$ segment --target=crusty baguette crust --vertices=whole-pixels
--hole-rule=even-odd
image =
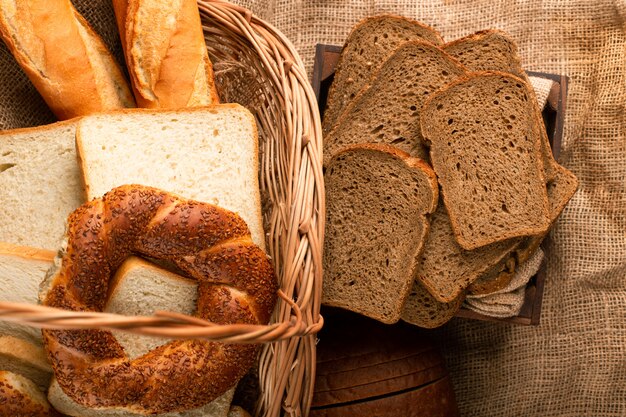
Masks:
[[[194,0],[178,0],[174,1],[154,0],[114,0],[113,5],[134,93],[139,107],[171,109],[206,105],[219,102],[212,65],[209,59],[197,5]],[[176,18],[172,24],[172,17]]]
[[[134,100],[121,70],[101,40],[74,8],[69,0],[41,2],[2,0],[0,11],[0,34],[14,57],[56,116],[61,120],[92,113],[134,106]]]

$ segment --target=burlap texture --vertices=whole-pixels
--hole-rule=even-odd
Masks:
[[[574,172],[580,180],[580,187],[553,230],[547,258],[547,279],[540,327],[530,327],[455,319],[435,334],[441,339],[453,379],[461,412],[467,416],[626,416],[626,145],[626,0],[357,0],[353,1],[237,0],[269,20],[292,40],[311,70],[316,43],[341,44],[354,24],[367,15],[390,12],[415,18],[436,27],[448,41],[485,28],[499,28],[511,34],[518,44],[525,69],[568,75],[570,80],[565,129],[560,162]]]
[[[510,283],[504,288],[489,294],[477,295],[468,295],[463,306],[485,315],[501,318],[511,317],[518,315],[523,305],[525,298],[525,290],[530,278],[537,273],[544,258],[544,252],[540,248],[525,262],[518,266]]]
[[[482,29],[495,27],[507,31],[517,40],[524,67],[531,70],[569,75],[570,82],[564,138],[560,161],[579,177],[580,187],[553,230],[547,258],[547,275],[541,326],[533,327],[456,319],[434,334],[441,340],[453,379],[461,412],[468,416],[626,416],[626,5],[626,0],[358,0],[352,1],[236,0],[282,30],[299,50],[310,71],[316,43],[341,44],[354,24],[367,15],[390,12],[416,18],[437,28],[448,41]],[[12,60],[2,48],[0,54],[0,129],[47,123],[54,119]],[[119,54],[109,0],[76,0],[78,7]]]

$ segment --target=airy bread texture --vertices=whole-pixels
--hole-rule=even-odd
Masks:
[[[265,239],[262,222],[258,173],[258,145],[257,130],[254,118],[248,110],[238,104],[224,104],[200,108],[175,111],[134,110],[82,118],[78,125],[76,137],[80,165],[88,200],[98,197],[117,186],[134,183],[159,188],[192,199],[214,204],[239,214],[247,223],[255,243],[264,249]]]
[[[434,297],[419,280],[415,280],[408,297],[403,307],[401,318],[404,321],[423,328],[437,328],[448,322],[460,309],[465,297],[465,293],[460,293],[456,298],[449,302],[441,302]]]
[[[457,59],[472,71],[498,71],[510,73],[524,80],[530,87],[530,81],[522,67],[515,42],[508,34],[497,30],[486,30],[468,36],[449,43],[443,46],[444,50]],[[577,180],[573,173],[558,164],[553,156],[542,115],[542,110],[537,103],[536,99],[532,99],[538,128],[536,133],[541,136],[542,151],[545,175],[547,182],[551,223],[554,223],[567,203],[577,190],[578,184]],[[470,293],[484,294],[490,292],[497,291],[505,287],[512,277],[517,262],[518,266],[532,255],[531,251],[535,251],[544,237],[544,234],[529,238],[514,251],[507,262],[508,268],[498,267],[503,270],[500,275],[493,273],[499,268],[494,266],[489,274],[481,278],[469,288]],[[529,94],[534,97],[534,90],[529,87]]]
[[[8,417],[62,417],[49,404],[44,395],[32,381],[20,375],[6,371],[0,371],[0,415]]]
[[[135,106],[133,96],[120,68],[101,40],[74,8],[70,0],[34,1],[1,0],[0,5],[0,34],[15,58],[56,116],[62,120],[93,113]]]
[[[437,45],[443,44],[443,40],[438,32],[432,28],[413,20],[403,17],[391,15],[380,15],[366,18],[356,24],[346,40],[336,67],[333,82],[329,91],[323,122],[323,131],[325,136],[330,131],[342,113],[350,102],[369,81],[372,75],[393,52],[401,42],[413,40],[422,40]]]
[[[132,257],[127,259],[117,271],[110,285],[110,295],[104,311],[117,314],[143,316],[152,314],[157,311],[170,311],[193,315],[195,311],[197,296],[197,283],[174,273],[167,272],[140,258]],[[85,417],[100,417],[104,416],[123,417],[132,417],[144,415],[129,412],[122,409],[92,409],[81,406],[65,395],[55,379],[50,387],[49,399],[56,408],[67,415]],[[168,339],[134,335],[116,330],[113,334],[131,359],[138,358],[156,347],[169,343]],[[226,417],[234,391],[232,388],[212,402],[202,407],[184,412],[158,414],[159,417]]]
[[[457,59],[471,71],[497,71],[510,73],[524,80],[530,86],[530,80],[522,67],[515,42],[508,34],[497,30],[485,30],[443,45],[443,49],[449,54]],[[565,188],[557,205],[566,204],[577,189],[571,183],[577,183],[575,176],[556,162],[553,156],[542,116],[542,111],[536,100],[531,100],[539,129],[537,133],[541,136],[542,150],[546,179],[549,185],[556,181],[561,182],[558,188]],[[529,94],[534,97],[534,90],[529,87]]]
[[[138,107],[172,109],[201,106],[219,102],[211,63],[209,59],[196,0],[114,0],[113,5]]]
[[[66,216],[83,202],[81,192],[82,186],[75,148],[75,138],[76,120],[39,127],[5,131],[0,133],[0,204],[0,241],[22,245],[55,250],[59,247],[64,232]]]
[[[39,285],[43,280],[48,270],[52,267],[55,252],[0,242],[0,293],[3,301],[23,303],[37,304],[38,300]],[[42,346],[41,329],[0,320],[0,336],[11,336],[28,341],[36,346]]]
[[[511,239],[491,244],[469,251],[462,248],[457,242],[448,215],[441,200],[436,211],[431,217],[430,230],[421,256],[416,278],[439,302],[448,303],[458,298],[472,282],[476,280],[492,266],[507,257],[522,239]],[[413,291],[419,295],[420,291]]]
[[[431,143],[430,154],[433,167],[439,179],[446,208],[457,240],[463,248],[469,250],[508,239],[545,233],[550,225],[549,205],[545,183],[540,138],[536,133],[537,126],[527,86],[523,80],[505,73],[489,72],[477,72],[469,75],[437,92],[425,104],[420,117],[421,132]]]
[[[344,146],[359,143],[384,143],[392,145],[414,156],[427,160],[428,154],[419,129],[419,116],[421,107],[429,95],[466,72],[459,63],[433,44],[417,41],[405,42],[395,50],[369,82],[358,94],[342,114],[333,129],[324,138],[324,161],[326,165],[332,156]]]
[[[390,146],[378,144],[363,144],[345,148],[332,159],[325,172],[325,179],[327,195],[327,217],[324,259],[323,303],[357,312],[385,323],[393,323],[399,320],[404,302],[411,288],[419,254],[422,250],[429,226],[427,216],[436,209],[438,198],[437,178],[428,164]]]
[[[10,336],[0,336],[0,370],[12,372],[23,376],[35,383],[42,392],[48,388],[53,371],[47,360],[46,354],[41,346],[36,345],[29,341]]]

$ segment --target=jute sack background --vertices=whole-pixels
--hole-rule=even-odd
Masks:
[[[368,15],[390,12],[412,17],[435,26],[448,41],[482,29],[494,27],[507,31],[517,40],[524,65],[526,69],[569,75],[570,81],[564,140],[560,161],[579,177],[580,187],[551,234],[541,326],[533,328],[456,319],[438,333],[446,354],[462,414],[469,416],[626,416],[626,32],[626,0],[536,0],[516,1],[494,0],[335,0],[315,1],[293,0],[238,0],[242,4],[272,22],[295,43],[310,71],[316,43],[341,44],[355,22]]]
[[[530,0],[526,1],[482,0],[359,0],[355,1],[255,0],[234,0],[274,24],[293,41],[311,70],[315,43],[341,44],[354,23],[368,15],[391,12],[416,18],[438,28],[447,41],[489,27],[507,30],[518,42],[526,69],[570,75],[570,85],[563,146],[560,162],[575,172],[580,181],[580,188],[564,212],[552,233],[547,264],[548,273],[541,326],[533,328],[455,319],[437,334],[444,347],[462,415],[491,416],[626,416],[626,32],[626,0]],[[53,121],[53,117],[4,48],[0,46],[0,129],[37,125]],[[77,7],[93,25],[119,57],[119,47],[109,0],[75,0]]]

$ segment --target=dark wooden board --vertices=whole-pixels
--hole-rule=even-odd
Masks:
[[[568,80],[567,76],[536,72],[527,72],[528,76],[547,78],[555,82],[548,98],[548,103],[544,109],[543,114],[544,121],[554,157],[558,160],[563,132],[563,126],[565,114]],[[538,325],[540,321],[541,307],[546,274],[544,263],[537,274],[532,277],[526,289],[525,301],[521,310],[517,316],[503,319],[486,316],[467,309],[461,309],[456,316],[487,321],[505,322],[526,325]],[[312,85],[317,98],[320,111],[322,118],[329,88],[341,50],[341,46],[317,44],[313,72]],[[547,237],[542,246],[547,255],[550,245]]]

